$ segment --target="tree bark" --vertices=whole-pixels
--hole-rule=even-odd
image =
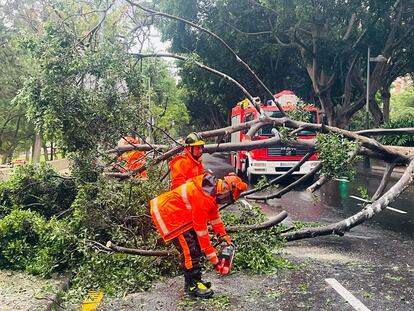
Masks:
[[[381,181],[380,184],[375,193],[372,197],[371,201],[374,201],[378,199],[383,193],[389,181],[389,179],[396,165],[395,163],[386,163],[386,167]]]
[[[42,148],[44,153],[45,161],[49,161],[49,153],[47,147],[48,146],[44,143],[42,143]]]
[[[389,88],[390,87],[384,86],[383,87],[381,91],[381,96],[383,104],[383,114],[384,122],[388,122],[390,118],[390,102],[391,94]]]
[[[151,250],[146,250],[138,249],[123,247],[117,245],[110,241],[108,241],[106,245],[107,248],[115,252],[130,254],[132,255],[147,256],[167,257],[170,256],[179,255],[178,251],[174,250],[169,251],[157,250],[159,251]]]
[[[40,162],[41,146],[41,141],[40,136],[37,132],[34,137],[33,147],[32,154],[32,163],[36,164]]]

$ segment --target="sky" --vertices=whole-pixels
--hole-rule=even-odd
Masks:
[[[161,39],[161,35],[158,30],[154,27],[151,27],[150,32],[149,40],[144,45],[144,50],[152,51],[155,53],[169,53],[168,49],[171,45],[171,41],[162,42]],[[176,61],[172,58],[166,57],[167,58],[163,58],[167,63],[170,71],[177,83],[179,80],[178,69],[176,65]]]

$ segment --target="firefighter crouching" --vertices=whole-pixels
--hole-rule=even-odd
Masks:
[[[117,162],[118,160],[119,170],[122,172],[127,172],[136,170],[144,165],[145,165],[145,152],[137,150],[133,150],[131,151],[127,151],[123,153],[118,157]],[[130,136],[125,137],[121,139],[118,143],[118,147],[130,145],[139,144],[142,142],[140,140]],[[148,172],[144,171],[134,176],[136,177],[147,178],[147,173]]]
[[[223,241],[230,245],[231,240],[220,217],[218,204],[233,202],[239,198],[241,192],[247,189],[246,183],[232,173],[222,179],[218,179],[212,175],[208,173],[194,177],[191,181],[184,184],[171,191],[162,194],[150,202],[152,218],[160,234],[165,241],[172,241],[181,254],[181,267],[184,274],[186,293],[193,297],[208,298],[215,294],[211,289],[211,282],[202,282],[201,261],[203,252],[211,264],[218,265],[217,250],[212,246],[208,232],[208,223],[212,226],[214,233]]]
[[[188,135],[185,140],[185,146],[184,153],[178,155],[172,159],[169,165],[171,172],[171,188],[172,190],[185,183],[190,180],[194,177],[203,174],[204,168],[202,161],[203,148],[205,143],[202,138],[198,133],[194,132]]]

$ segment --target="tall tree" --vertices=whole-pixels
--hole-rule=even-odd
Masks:
[[[394,77],[413,69],[401,64],[404,53],[412,50],[413,26],[413,2],[404,0],[392,1],[327,1],[323,0],[305,1],[264,0],[260,1],[244,0],[235,2],[226,0],[216,1],[176,0],[172,1],[158,0],[160,9],[185,18],[213,30],[240,53],[269,85],[277,89],[291,88],[307,100],[316,95],[327,116],[329,124],[345,127],[355,113],[363,107],[366,101],[366,78],[367,48],[370,47],[373,55],[381,54],[390,60],[385,63],[372,63],[370,91],[370,110],[376,123],[382,122],[383,118],[382,112],[374,96],[378,90],[387,88]],[[227,52],[215,41],[179,22],[162,20],[161,27],[165,37],[173,40],[173,51],[180,52],[195,51],[212,66],[228,71],[243,82],[251,82],[249,75],[241,69],[237,69],[237,61],[232,62]],[[205,78],[197,72],[186,72],[186,80],[182,80],[199,94],[203,102],[205,98],[219,106],[222,98],[207,97],[223,93],[214,78]],[[233,104],[238,97],[233,92],[232,99],[226,102]],[[262,94],[262,90],[254,89],[254,94]]]
[[[0,152],[1,162],[4,163],[11,160],[16,149],[20,151],[25,149],[30,142],[33,135],[33,127],[27,121],[25,115],[25,107],[12,102],[12,100],[21,86],[25,75],[28,74],[29,70],[25,57],[17,45],[16,33],[13,32],[0,21],[0,90],[0,109],[2,112],[0,115]]]

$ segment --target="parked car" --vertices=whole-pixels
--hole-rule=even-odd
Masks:
[[[26,164],[26,160],[21,159],[17,159],[12,161],[9,163],[13,166],[21,165]]]

